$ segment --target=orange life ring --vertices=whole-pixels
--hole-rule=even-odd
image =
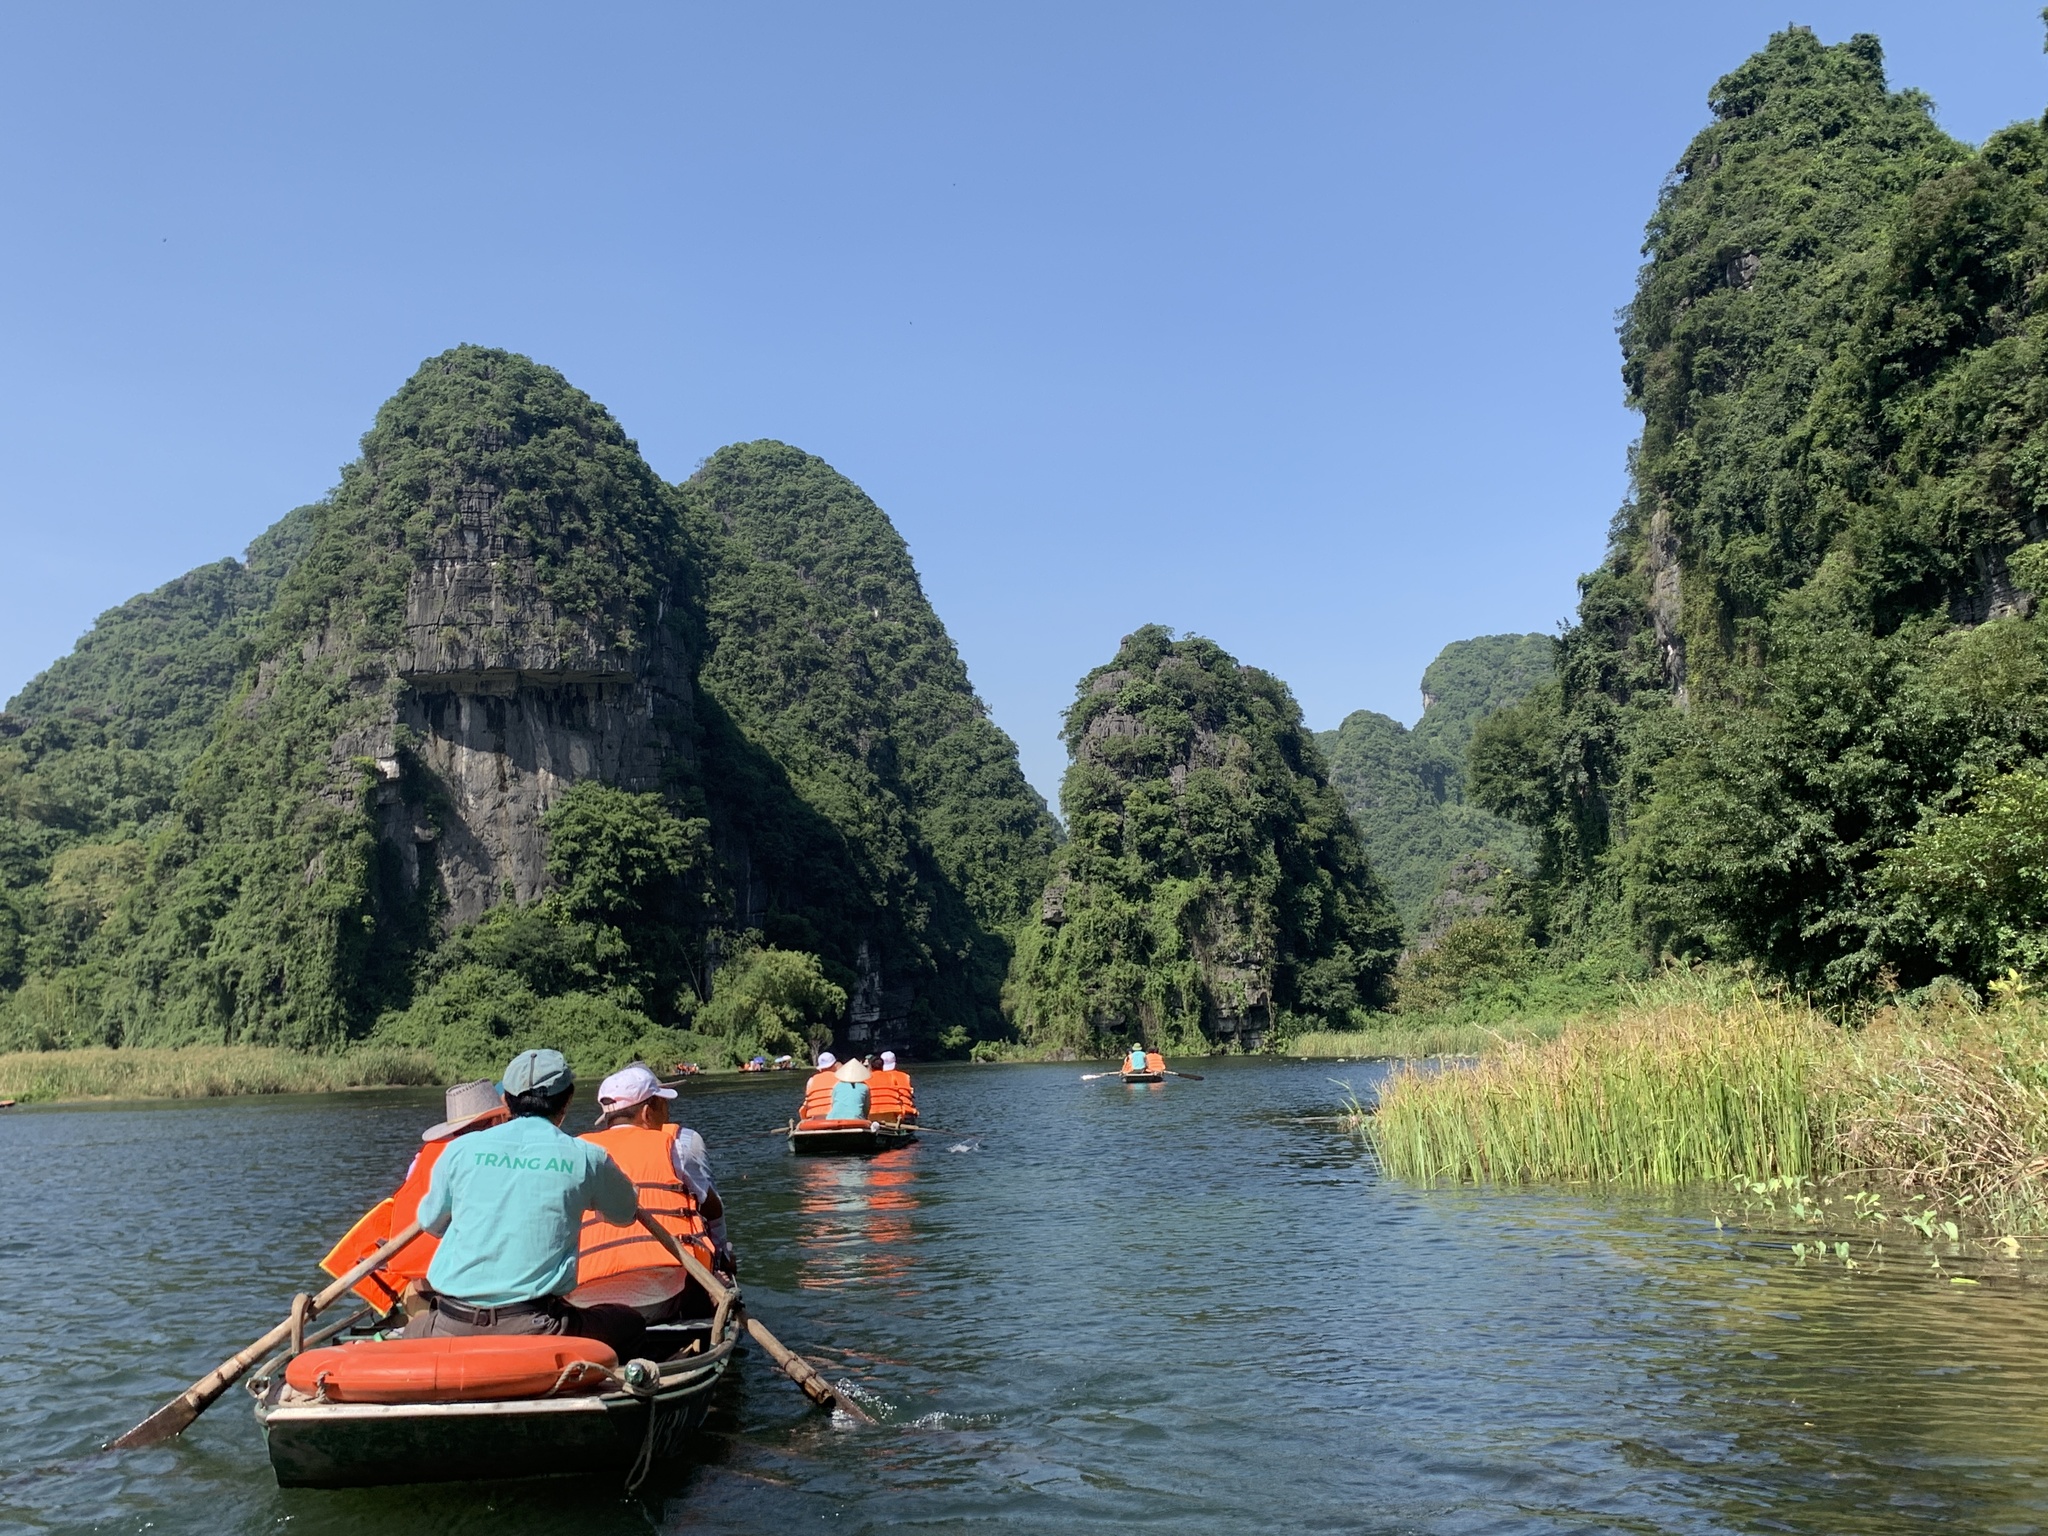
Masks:
[[[561,1335],[486,1335],[369,1341],[307,1351],[289,1361],[285,1380],[295,1390],[336,1403],[409,1403],[483,1401],[554,1396],[593,1391],[606,1384],[619,1363],[612,1347],[592,1339]]]

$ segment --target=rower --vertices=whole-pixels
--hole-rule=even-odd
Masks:
[[[568,1334],[601,1339],[626,1358],[638,1346],[646,1326],[633,1308],[617,1305],[574,1306],[565,1299],[577,1281],[578,1243],[584,1211],[593,1210],[619,1226],[634,1221],[640,1205],[632,1181],[601,1147],[567,1135],[559,1128],[574,1095],[574,1075],[559,1051],[543,1049],[520,1052],[501,1078],[507,1121],[467,1136],[460,1151],[437,1162],[417,1216],[423,1228],[442,1240],[427,1273],[428,1309],[408,1324],[407,1337]]]
[[[870,1116],[870,1093],[868,1085],[871,1074],[864,1062],[855,1059],[840,1065],[834,1073],[835,1081],[826,1117],[836,1120],[868,1120]]]
[[[1134,1042],[1131,1048],[1123,1070],[1130,1073],[1141,1073],[1147,1070],[1146,1053],[1142,1044]]]
[[[806,1120],[828,1118],[830,1103],[836,1080],[834,1072],[838,1060],[831,1051],[822,1051],[817,1058],[817,1070],[806,1084],[799,1114],[800,1119]]]
[[[916,1121],[917,1115],[913,1087],[909,1075],[898,1068],[896,1054],[892,1051],[883,1051],[880,1057],[880,1069],[872,1072],[867,1085],[870,1093],[870,1114],[874,1120],[897,1123]]]
[[[724,1233],[724,1207],[712,1180],[703,1137],[671,1121],[669,1105],[676,1096],[645,1064],[636,1062],[605,1079],[598,1092],[598,1126],[580,1139],[602,1147],[634,1183],[642,1209],[694,1252],[702,1264],[732,1274],[734,1267]],[[579,1306],[614,1303],[633,1307],[649,1323],[711,1314],[713,1304],[670,1253],[640,1224],[615,1225],[594,1214],[585,1214],[579,1243],[577,1285],[569,1300]]]

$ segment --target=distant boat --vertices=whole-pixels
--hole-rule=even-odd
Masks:
[[[1167,1074],[1163,1071],[1125,1071],[1118,1073],[1125,1084],[1153,1084],[1163,1082]]]
[[[788,1131],[788,1142],[791,1152],[801,1154],[839,1154],[864,1155],[893,1150],[912,1144],[917,1140],[917,1127],[911,1124],[865,1120],[810,1119],[791,1122]]]

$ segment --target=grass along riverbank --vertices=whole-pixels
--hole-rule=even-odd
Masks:
[[[1308,1060],[1350,1060],[1376,1058],[1416,1059],[1445,1056],[1477,1056],[1510,1043],[1549,1040],[1566,1028],[1566,1020],[1554,1018],[1506,1021],[1496,1024],[1423,1020],[1411,1022],[1389,1015],[1386,1022],[1359,1029],[1304,1032],[1288,1039],[1279,1055]]]
[[[362,1087],[439,1085],[445,1080],[438,1062],[424,1053],[363,1046],[333,1056],[258,1046],[195,1046],[181,1048],[91,1048],[0,1053],[0,1098],[29,1102],[66,1100],[218,1097],[240,1095],[329,1092]]]
[[[1918,1003],[1896,1002],[1844,1026],[1809,1008],[1710,978],[1689,977],[1649,987],[1612,1016],[1575,1021],[1551,1041],[1506,1042],[1469,1067],[1409,1065],[1382,1082],[1375,1111],[1354,1120],[1392,1175],[1418,1180],[1585,1181],[1640,1187],[1702,1182],[1796,1185],[1802,1180],[1840,1178],[1979,1216],[2001,1231],[2048,1231],[2048,1009],[2014,990],[1992,1008],[1981,1008],[1958,987]]]

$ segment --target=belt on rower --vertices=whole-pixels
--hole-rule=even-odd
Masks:
[[[449,1297],[437,1294],[431,1300],[432,1309],[468,1326],[491,1327],[502,1321],[536,1315],[560,1316],[566,1308],[560,1297],[553,1296],[490,1307],[474,1307]]]

